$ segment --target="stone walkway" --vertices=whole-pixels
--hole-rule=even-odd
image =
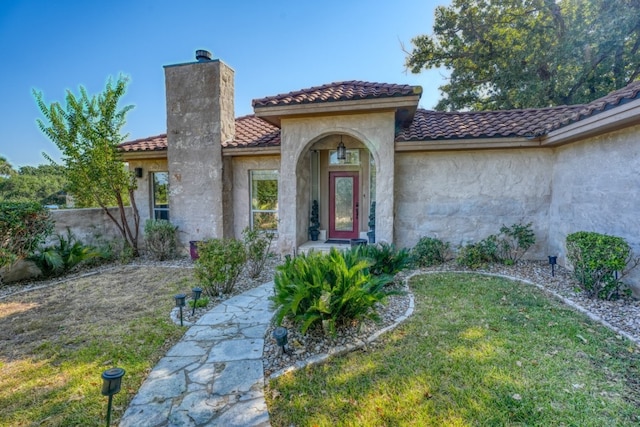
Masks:
[[[247,427],[270,426],[268,413],[263,391],[264,379],[262,360],[265,333],[273,315],[268,297],[273,294],[273,283],[270,282],[223,302],[202,317],[186,332],[184,336],[153,369],[130,404],[120,422],[120,427],[148,426],[153,427],[175,426],[196,427],[204,426]]]

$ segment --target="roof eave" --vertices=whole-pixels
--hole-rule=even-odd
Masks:
[[[586,118],[579,120],[549,132],[544,139],[542,143],[543,146],[558,146],[586,138],[640,124],[640,99],[634,100],[614,107]]]
[[[121,151],[123,161],[138,160],[154,159],[167,158],[167,149],[159,149],[157,150],[150,150],[128,151]]]
[[[412,120],[420,98],[420,94],[414,95],[398,97],[378,98],[338,101],[285,105],[266,106],[254,107],[255,115],[279,127],[280,127],[282,118],[287,117],[296,117],[324,115],[334,115],[372,112],[382,110],[408,111]]]
[[[471,138],[449,139],[429,140],[407,141],[395,141],[395,152],[401,152],[424,151],[440,151],[463,150],[493,149],[516,148],[533,148],[541,146],[540,138],[524,137],[499,137],[495,138]]]

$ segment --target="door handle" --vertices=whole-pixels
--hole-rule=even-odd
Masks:
[[[356,220],[360,219],[359,218],[359,203],[356,203]]]

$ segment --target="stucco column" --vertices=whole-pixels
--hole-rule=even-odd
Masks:
[[[225,237],[224,210],[222,143],[233,139],[235,131],[234,112],[234,71],[221,61],[204,58],[199,62],[175,65],[165,67],[169,182],[170,189],[169,200],[171,222],[178,226],[180,242],[185,246],[188,241]]]

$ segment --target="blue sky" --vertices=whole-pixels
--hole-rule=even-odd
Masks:
[[[41,133],[34,120],[41,116],[31,94],[32,88],[42,91],[46,102],[63,101],[67,88],[77,93],[80,84],[91,94],[101,92],[108,77],[124,73],[130,77],[130,84],[122,105],[134,104],[135,108],[129,112],[125,129],[130,140],[160,134],[166,131],[164,76],[163,66],[194,61],[195,49],[207,49],[235,70],[235,103],[236,117],[252,113],[250,100],[336,81],[351,80],[422,85],[424,89],[420,107],[433,108],[439,96],[437,87],[444,83],[443,73],[436,70],[414,75],[405,70],[402,42],[408,50],[412,36],[432,32],[435,6],[448,4],[449,0],[396,0],[254,1],[156,0],[152,1],[116,0],[103,1],[1,0],[0,5],[0,44],[2,99],[0,106],[0,155],[5,157],[15,166],[46,164],[42,151],[58,160],[61,156],[56,146]]]

